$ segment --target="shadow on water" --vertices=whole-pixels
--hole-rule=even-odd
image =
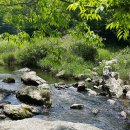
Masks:
[[[124,119],[124,118],[120,116],[120,112],[126,109],[130,109],[130,103],[129,101],[121,100],[117,100],[115,104],[114,105],[110,105],[107,101],[108,97],[95,96],[97,97],[92,96],[88,96],[88,94],[86,93],[81,93],[77,92],[76,88],[71,87],[64,89],[59,90],[54,87],[54,85],[51,85],[52,95],[52,107],[49,112],[49,114],[42,114],[32,117],[35,118],[39,118],[45,120],[60,120],[73,122],[88,123],[103,129],[104,130],[130,130],[130,119]],[[14,74],[12,70],[1,69],[1,67],[0,66],[0,70],[2,74],[0,78],[12,75],[16,80],[16,84],[11,84],[9,85],[0,81],[0,89],[3,89],[17,91],[21,86],[22,88],[22,84],[20,80],[20,76],[15,73]],[[37,71],[38,75],[45,79],[46,80],[50,83],[60,82],[63,80],[55,79],[53,76],[46,73],[41,72]],[[4,97],[3,100],[11,102],[11,104],[20,104],[21,102],[16,98],[15,93],[10,93]],[[84,109],[80,110],[75,110],[70,109],[70,106],[75,103],[84,104]],[[57,127],[59,128],[53,130],[76,130],[72,128],[68,129],[64,128],[61,126]],[[93,109],[99,109],[99,113],[95,116],[92,112]]]

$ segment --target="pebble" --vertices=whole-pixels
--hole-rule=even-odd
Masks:
[[[84,108],[84,105],[82,104],[74,104],[69,108],[74,109],[78,109],[79,110]]]

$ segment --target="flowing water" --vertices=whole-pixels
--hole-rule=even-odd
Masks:
[[[81,93],[77,92],[76,88],[70,86],[69,88],[59,90],[55,88],[53,84],[57,82],[61,82],[62,80],[55,78],[52,75],[36,70],[38,75],[45,79],[46,80],[51,84],[52,94],[52,107],[50,110],[49,114],[42,114],[32,117],[35,118],[40,118],[46,120],[61,120],[74,122],[87,123],[91,124],[104,130],[130,130],[130,120],[129,118],[125,119],[124,118],[120,116],[120,112],[127,109],[130,109],[130,101],[128,100],[123,99],[117,100],[115,104],[114,105],[110,105],[107,101],[108,97],[96,96],[88,96],[88,94],[84,92],[85,93]],[[0,96],[1,100],[8,101],[12,103],[10,104],[19,104],[21,103],[16,97],[14,92],[21,88],[23,85],[20,79],[20,75],[16,72],[13,71],[19,68],[6,68],[0,67],[0,93],[5,93],[4,97]],[[70,106],[75,103],[85,104],[83,105],[85,106],[83,110],[75,110],[70,109]],[[1,82],[3,78],[10,77],[10,76],[15,78],[16,79],[16,83],[9,84]],[[91,112],[95,109],[99,109],[100,110],[98,114],[96,115],[95,115]],[[67,83],[73,82],[71,81],[64,81]],[[6,90],[7,92],[3,91]]]

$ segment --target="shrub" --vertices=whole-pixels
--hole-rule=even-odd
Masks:
[[[45,45],[43,44],[29,44],[31,45],[27,45],[21,49],[18,53],[17,57],[19,65],[20,64],[26,66],[34,66],[32,67],[37,66],[37,62],[44,57],[46,57],[47,51],[47,49]]]
[[[99,51],[98,52],[99,58],[98,58],[100,61],[105,60],[110,60],[112,57],[112,53],[109,51],[105,49],[101,48],[97,50]]]
[[[15,64],[16,59],[14,53],[7,53],[2,56],[4,64],[9,65],[9,66]]]
[[[60,67],[60,62],[57,62],[57,60],[55,60],[54,55],[48,55],[48,56],[42,59],[38,62],[38,66],[39,66],[44,69],[46,70],[50,70],[49,71],[53,69],[54,70],[56,70],[57,72]]]
[[[72,45],[72,52],[78,56],[80,56],[86,61],[95,61],[98,56],[98,53],[96,48],[92,46],[86,45],[85,43],[81,43],[79,42]]]
[[[0,44],[0,54],[3,53],[14,52],[16,49],[17,48],[15,44],[11,43],[8,43],[4,41],[3,40]]]
[[[118,64],[112,64],[111,66],[114,72],[115,71],[116,71],[120,73],[120,75],[121,79],[128,80],[129,79],[130,71],[130,48],[128,47],[127,47],[123,49],[122,50],[115,53],[115,57],[113,58],[116,58],[118,62],[116,63]]]

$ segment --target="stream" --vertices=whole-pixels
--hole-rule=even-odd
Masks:
[[[60,120],[64,121],[77,122],[91,124],[95,126],[104,130],[130,130],[130,118],[124,119],[120,114],[121,111],[129,110],[130,112],[130,101],[125,99],[115,99],[117,100],[115,104],[111,105],[107,102],[108,98],[109,97],[97,96],[90,96],[85,92],[77,92],[77,89],[69,85],[69,87],[64,89],[60,89],[60,90],[56,89],[53,84],[56,83],[63,81],[57,78],[56,78],[50,74],[43,72],[39,70],[35,70],[40,77],[44,79],[51,85],[52,95],[52,107],[49,112],[49,114],[42,114],[34,116],[33,118],[39,118],[45,120]],[[16,97],[14,92],[20,89],[23,85],[20,79],[20,74],[14,71],[20,69],[18,68],[12,68],[0,67],[0,100],[9,102],[12,104],[19,104],[21,103]],[[70,109],[70,106],[75,103],[82,104],[85,106],[83,110],[78,110]],[[15,83],[9,84],[2,82],[2,78],[3,79],[8,77],[14,77],[16,81]],[[93,109],[98,109],[100,110],[98,114],[94,115],[92,112]],[[74,81],[64,81],[66,84],[70,84]],[[4,92],[4,97],[3,95]]]

